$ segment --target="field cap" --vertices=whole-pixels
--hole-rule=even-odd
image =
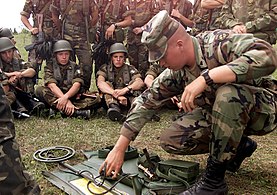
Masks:
[[[168,12],[166,10],[162,10],[151,19],[145,26],[145,30],[144,30],[142,35],[141,42],[146,44],[148,48],[149,52],[149,62],[154,62],[160,60],[164,55],[167,49],[167,42],[170,37],[175,33],[179,26],[179,22],[176,21],[176,20],[169,16]]]

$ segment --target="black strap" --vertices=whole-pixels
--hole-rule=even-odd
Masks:
[[[126,149],[124,158],[125,162],[127,160],[133,159],[138,157],[138,152],[136,148],[129,146],[127,150]],[[99,150],[98,151],[98,158],[106,158],[109,152],[112,150],[114,146],[109,146],[104,148],[103,148]]]

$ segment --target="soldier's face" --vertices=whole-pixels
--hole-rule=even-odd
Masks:
[[[163,57],[159,60],[159,64],[160,66],[174,70],[178,70],[183,68],[184,64],[184,61],[185,57],[183,52],[182,54],[182,49],[178,44],[174,42],[173,44],[169,43],[166,51]]]
[[[114,66],[118,68],[123,66],[123,65],[125,61],[125,54],[123,53],[114,53],[112,56],[112,62]]]
[[[13,49],[9,49],[9,50],[4,51],[0,53],[1,54],[1,58],[4,62],[9,63],[11,62],[13,58],[13,54],[14,50]]]
[[[58,63],[62,65],[66,65],[69,61],[70,55],[70,51],[60,51],[62,52],[57,52],[56,57]]]

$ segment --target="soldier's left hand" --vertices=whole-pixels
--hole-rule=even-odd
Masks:
[[[195,105],[194,101],[196,97],[204,91],[207,86],[205,80],[203,76],[200,76],[195,79],[195,80],[185,87],[184,91],[181,98],[181,104],[184,111],[189,112],[187,111],[191,112],[194,108],[195,109],[197,105]]]

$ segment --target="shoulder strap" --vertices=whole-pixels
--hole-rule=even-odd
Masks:
[[[47,9],[50,7],[51,1],[48,1],[43,8],[42,10],[41,8],[41,12],[40,10],[39,14],[43,14],[46,10]]]
[[[63,12],[61,17],[61,21],[63,21],[65,17],[68,13],[72,7],[74,5],[75,1],[71,0],[65,11]]]
[[[119,14],[119,10],[121,2],[121,0],[113,0],[113,15],[117,18]]]
[[[131,81],[130,70],[129,65],[127,64],[125,64],[123,68],[123,79],[124,83],[126,86],[129,85],[130,81]]]
[[[67,84],[71,84],[72,81],[74,77],[75,67],[76,64],[72,62],[70,62],[69,67],[67,71]]]
[[[53,60],[53,66],[54,78],[58,81],[62,80],[61,79],[61,74],[59,65],[58,65],[56,60]]]
[[[90,8],[89,4],[89,0],[82,0],[83,4],[83,13],[86,18],[89,14],[89,6]]]

